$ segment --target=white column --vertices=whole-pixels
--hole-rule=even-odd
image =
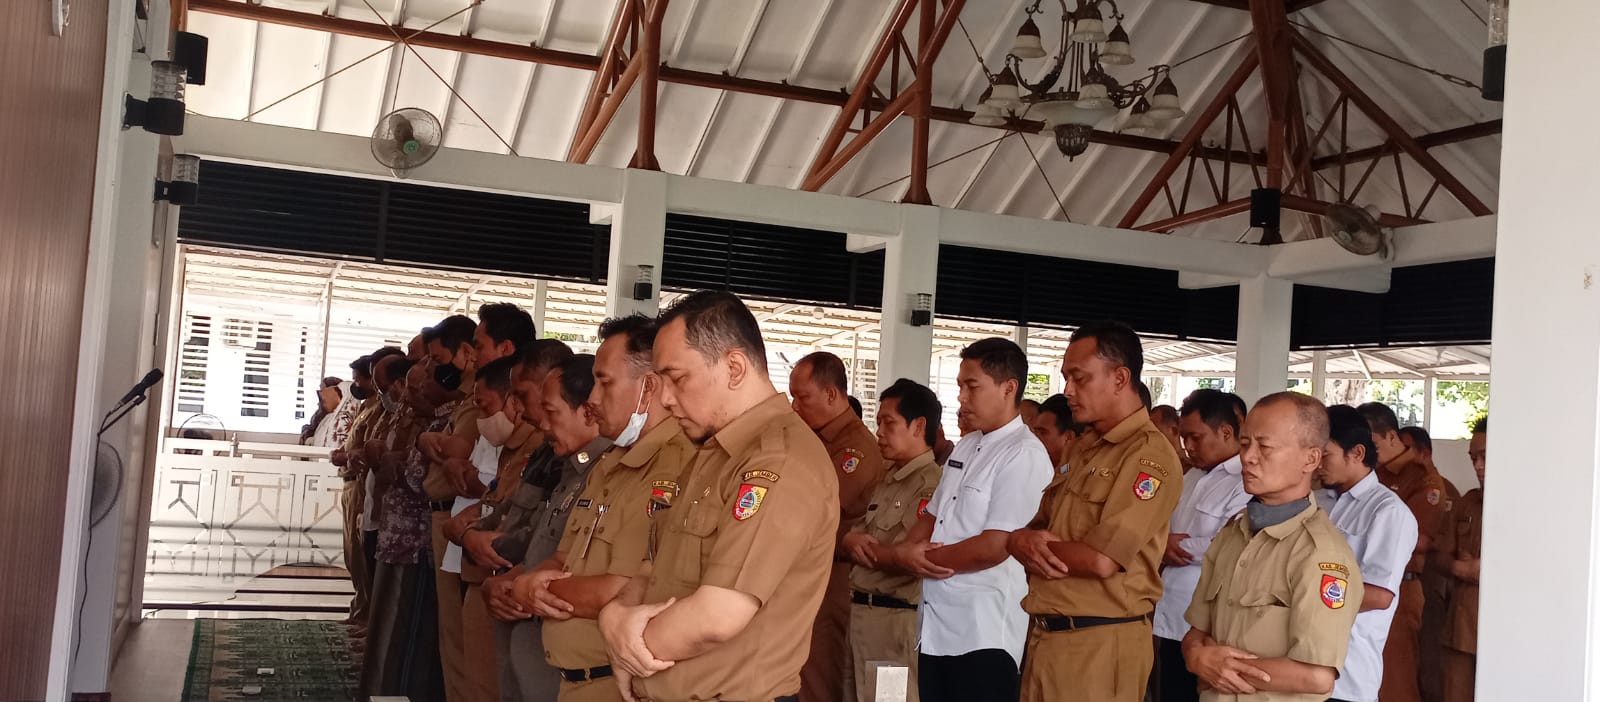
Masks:
[[[1563,69],[1597,55],[1592,28],[1600,24],[1600,4],[1589,0],[1543,0],[1511,3],[1494,294],[1491,426],[1480,602],[1477,699],[1600,701],[1600,612],[1598,568],[1600,497],[1597,474],[1600,421],[1600,240],[1592,229],[1595,193],[1600,192],[1600,172],[1593,165],[1600,148],[1600,131],[1572,128],[1571,117],[1600,110],[1600,96],[1589,90],[1574,90]]]
[[[1312,396],[1321,401],[1327,402],[1327,380],[1326,376],[1327,358],[1327,352],[1319,350],[1313,352],[1311,385],[1312,389]]]
[[[607,279],[607,317],[615,317],[638,313],[655,317],[659,306],[666,209],[667,176],[660,172],[629,169],[624,172],[621,200],[612,219]],[[647,300],[633,300],[634,285],[641,265],[653,266],[653,291]]]
[[[932,357],[932,325],[913,327],[909,319],[918,293],[936,294],[939,235],[941,211],[933,206],[905,205],[900,208],[901,219],[899,236],[888,238],[885,255],[878,379],[882,388],[902,377],[921,383],[928,384]]]
[[[1028,351],[1029,333],[1028,327],[1019,325],[1013,328],[1012,340],[1021,348],[1025,355]]]
[[[1287,382],[1290,328],[1293,285],[1290,281],[1264,277],[1241,279],[1238,324],[1238,338],[1236,358],[1236,393],[1247,402],[1252,404],[1262,396],[1284,390]]]
[[[1432,422],[1437,386],[1436,387],[1437,379],[1433,376],[1427,376],[1424,381],[1423,428],[1431,435],[1433,431]]]
[[[534,287],[534,294],[530,314],[541,339],[548,333],[546,326],[548,291],[548,281],[541,279],[536,279]],[[608,312],[610,307],[608,302]]]

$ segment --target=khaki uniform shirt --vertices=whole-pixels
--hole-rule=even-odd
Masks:
[[[1285,657],[1299,662],[1338,669],[1343,666],[1352,628],[1363,598],[1363,582],[1352,550],[1326,513],[1317,507],[1313,496],[1311,505],[1286,521],[1263,529],[1252,537],[1246,514],[1235,518],[1218,535],[1203,559],[1201,580],[1186,617],[1191,625],[1222,643],[1265,658]],[[1242,697],[1207,690],[1201,695],[1204,701],[1297,702],[1322,702],[1328,695],[1288,693],[1261,693]]]
[[[674,418],[670,417],[628,447],[611,447],[597,462],[570,516],[558,552],[565,554],[565,570],[578,577],[611,575],[629,578],[636,576],[649,555],[650,519],[655,510],[652,500],[661,496],[668,504],[679,492],[678,480],[689,464],[697,448]],[[546,620],[542,626],[546,660],[555,667],[565,669],[586,669],[608,664],[606,648],[596,620],[576,617],[564,620]]]
[[[885,473],[885,464],[875,437],[853,410],[848,409],[817,432],[832,461],[839,484],[841,517],[841,527],[847,527],[865,514],[875,488],[882,483]]]
[[[477,420],[482,418],[482,412],[471,398],[472,385],[464,380],[463,387],[467,393],[467,397],[461,401],[453,411],[449,425],[446,432],[447,436],[464,438],[469,446],[475,445],[479,436]],[[457,498],[458,493],[443,469],[443,465],[430,465],[424,481],[424,490],[429,500],[436,501]]]
[[[496,482],[493,490],[485,494],[481,501],[481,514],[490,515],[501,509],[520,483],[520,471],[525,467],[534,451],[544,444],[544,434],[532,425],[524,424],[517,428],[510,439],[501,448],[498,460]],[[466,583],[482,583],[491,573],[491,569],[478,564],[469,558],[462,558],[460,578]]]
[[[934,461],[934,454],[929,451],[903,464],[890,466],[887,479],[874,490],[865,514],[856,524],[853,530],[867,533],[886,546],[898,543],[923,515],[942,475],[942,469]],[[915,575],[888,572],[856,565],[851,572],[849,582],[853,590],[899,598],[913,604],[921,602],[921,579]]]
[[[375,397],[370,397],[361,403],[359,410],[341,447],[348,454],[357,452],[371,436],[371,431],[382,413],[381,402]],[[361,473],[348,464],[338,468],[339,475],[346,480],[357,480],[362,477]]]
[[[670,509],[655,516],[659,548],[644,598],[645,604],[686,597],[703,585],[731,589],[755,596],[761,608],[741,633],[714,649],[633,684],[637,697],[658,700],[766,700],[795,693],[800,687],[799,671],[808,656],[811,632],[830,573],[837,533],[839,487],[834,467],[820,441],[790,407],[784,396],[775,394],[727,424],[701,447],[685,477],[679,498]]]
[[[1439,537],[1445,511],[1444,482],[1440,476],[1420,461],[1414,451],[1409,450],[1381,465],[1377,471],[1380,481],[1401,497],[1416,518],[1419,534],[1435,539]],[[1407,572],[1420,574],[1423,569],[1424,555],[1416,554],[1407,565]]]
[[[527,545],[520,558],[513,560],[530,568],[554,555],[562,539],[569,517],[579,498],[593,467],[600,457],[611,445],[611,441],[603,437],[598,437],[562,463],[561,477],[547,498],[531,511],[526,533]]]
[[[1121,569],[1109,579],[1077,578],[1049,579],[1029,575],[1029,593],[1021,603],[1028,614],[1109,617],[1131,617],[1151,614],[1164,589],[1159,569],[1169,530],[1169,520],[1182,494],[1183,476],[1178,457],[1170,442],[1150,420],[1147,410],[1140,409],[1104,434],[1091,430],[1075,442],[1069,454],[1070,472],[1057,475],[1045,490],[1039,515],[1030,527],[1046,529],[1064,540],[1082,542],[1115,561]]]
[[[1437,549],[1442,553],[1452,554],[1458,559],[1481,558],[1482,536],[1483,489],[1473,490],[1456,502],[1451,526],[1443,532]],[[1444,640],[1445,645],[1455,650],[1472,654],[1476,653],[1478,622],[1479,584],[1456,579],[1451,595],[1449,610],[1446,621]]]

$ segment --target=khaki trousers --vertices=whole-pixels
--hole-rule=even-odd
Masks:
[[[432,568],[438,595],[438,622],[440,659],[443,668],[446,698],[448,702],[465,702],[469,700],[467,671],[463,661],[462,632],[462,610],[463,600],[459,575],[440,570],[448,541],[444,537],[443,528],[450,518],[449,512],[432,511],[432,535],[433,557]]]
[[[471,702],[495,702],[500,699],[499,672],[497,668],[496,645],[493,619],[487,609],[480,583],[468,584],[462,607],[462,639],[463,661],[467,678],[467,699]]]
[[[341,500],[343,524],[343,554],[346,568],[350,576],[354,594],[350,607],[349,621],[365,626],[369,617],[369,598],[371,587],[371,575],[368,571],[363,544],[364,535],[360,523],[362,506],[365,491],[363,482],[359,480],[346,480],[343,485]]]
[[[1037,626],[1031,627],[1024,657],[1021,686],[1021,702],[1142,702],[1153,661],[1152,626],[1147,619],[1128,623],[1108,625],[1070,631],[1047,632]]]
[[[608,677],[597,680],[592,680],[581,682],[570,682],[563,680],[560,685],[558,696],[558,702],[622,702],[623,698],[614,678]]]
[[[1466,653],[1446,647],[1442,652],[1443,683],[1444,701],[1449,702],[1472,702],[1475,698],[1475,682],[1476,660],[1475,654]]]
[[[1384,651],[1384,669],[1379,698],[1384,702],[1420,702],[1421,698],[1418,677],[1418,645],[1425,597],[1421,582],[1415,579],[1402,581],[1390,632]]]
[[[920,699],[917,686],[918,667],[919,613],[913,609],[896,609],[851,604],[849,638],[851,646],[851,666],[845,670],[848,674],[845,695],[847,702],[873,702],[876,698],[872,670],[876,663],[890,663],[908,668],[909,680],[905,698],[907,702],[916,702]]]

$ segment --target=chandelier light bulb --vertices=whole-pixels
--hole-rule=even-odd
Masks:
[[[1113,27],[1099,53],[1099,60],[1102,64],[1111,65],[1131,65],[1135,60],[1131,50],[1130,38],[1120,22]]]
[[[990,89],[990,97],[987,104],[994,108],[1002,113],[1019,109],[1022,104],[1020,90],[1016,76],[1008,65],[996,78]]]
[[[1148,113],[1150,117],[1157,120],[1166,121],[1182,118],[1186,113],[1181,107],[1175,84],[1171,81],[1170,76],[1166,76],[1154,89],[1150,98],[1151,108]]]
[[[1070,39],[1077,42],[1094,45],[1107,41],[1108,36],[1105,31],[1101,13],[1093,6],[1087,6],[1077,13]]]
[[[1039,28],[1030,15],[1022,25],[1017,34],[1010,54],[1021,59],[1033,59],[1045,57],[1047,53],[1043,46]]]

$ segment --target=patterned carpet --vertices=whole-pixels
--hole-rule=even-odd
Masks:
[[[263,702],[298,700],[336,701],[357,700],[360,652],[347,636],[347,627],[334,621],[298,621],[263,619],[241,620],[197,619],[182,702],[221,702],[237,700],[259,700]]]

